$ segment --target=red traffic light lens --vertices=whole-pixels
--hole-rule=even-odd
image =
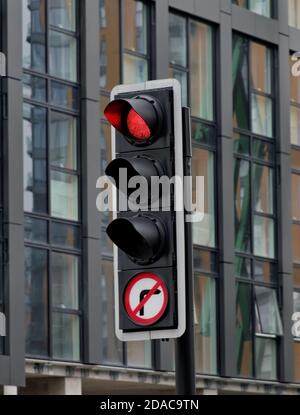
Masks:
[[[142,117],[133,109],[131,109],[128,114],[127,119],[127,126],[128,130],[132,137],[136,139],[137,140],[148,140],[151,136],[151,132],[149,127]]]
[[[104,110],[104,114],[109,123],[121,133],[131,144],[139,146],[148,145],[157,138],[161,130],[163,123],[163,112],[160,102],[152,96],[144,95],[139,95],[129,99],[117,99],[110,102]]]

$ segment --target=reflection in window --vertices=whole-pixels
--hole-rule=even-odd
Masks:
[[[67,85],[63,84],[59,82],[52,81],[51,84],[51,103],[58,106],[65,107],[69,109],[72,109],[77,110],[78,108],[78,97],[79,99],[78,89],[74,87]]]
[[[80,343],[79,316],[76,315],[59,313],[54,312],[52,316],[52,338],[53,358],[61,360],[80,361]]]
[[[39,219],[34,218],[26,216],[25,219],[24,224],[24,228],[25,240],[38,243],[47,243],[48,239],[48,234],[47,223],[45,220]]]
[[[26,325],[26,353],[30,355],[41,356],[48,356],[48,266],[47,251],[38,249],[25,248],[25,299],[26,309],[25,313]]]
[[[277,359],[276,344],[276,340],[271,338],[266,338],[256,337],[255,343],[256,355],[255,361],[256,373],[257,378],[265,380],[277,380]]]
[[[132,341],[127,343],[127,348],[126,346],[127,354],[127,366],[132,367],[148,368],[152,368],[152,356],[151,341],[146,341],[140,342],[142,341],[132,342]]]
[[[38,77],[28,74],[23,74],[23,94],[24,98],[32,99],[38,101],[46,101],[46,80],[40,77]]]
[[[251,246],[250,247],[251,237],[251,224],[250,185],[250,179],[249,170],[250,166],[248,161],[236,159],[235,164],[235,173],[234,177],[235,195],[235,247],[237,251],[242,252],[250,252]]]
[[[282,335],[282,325],[276,295],[276,290],[265,287],[259,286],[255,286],[256,304],[256,333],[278,335]]]
[[[215,199],[214,186],[214,155],[212,152],[199,148],[193,148],[193,159],[192,163],[193,173],[193,202],[196,202],[196,176],[204,176],[204,217],[202,221],[194,223],[193,234],[193,240],[194,244],[210,247],[215,247],[215,204],[214,197]]]
[[[120,83],[119,75],[120,71],[120,46],[119,42],[120,36],[116,34],[116,28],[119,28],[119,17],[120,12],[119,7],[119,0],[100,0],[100,5],[99,10],[100,16],[100,65],[99,84],[101,88],[110,91],[116,84]],[[114,27],[114,31],[110,29]]]
[[[189,46],[191,51],[193,51],[190,55],[190,71],[191,77],[190,81],[192,86],[191,91],[191,115],[200,118],[212,121],[214,117],[213,116],[213,78],[212,39],[212,29],[210,26],[191,20],[189,28]]]
[[[148,9],[147,5],[140,1],[132,0],[124,0],[122,21],[123,19],[123,32],[124,36],[123,53],[123,83],[133,83],[142,82],[148,80],[149,75],[148,70],[148,55],[149,55],[147,34],[149,29],[148,18]]]
[[[214,278],[197,275],[195,279],[195,342],[196,368],[197,372],[209,374],[215,374],[217,371],[217,351],[216,328],[216,300],[215,283]]]
[[[247,8],[253,12],[261,15],[267,17],[272,17],[272,8],[273,0],[232,0],[232,3],[242,7]]]
[[[236,335],[237,367],[237,372],[239,376],[246,377],[253,377],[253,345],[252,314],[252,306],[251,285],[247,284],[237,283],[236,310]]]
[[[233,63],[232,67],[233,75],[233,102],[234,106],[233,115],[234,128],[250,129],[253,133],[269,137],[273,137],[273,111],[272,82],[273,54],[271,49],[261,44],[249,41],[250,40],[234,34],[233,39]],[[251,94],[251,100],[249,97],[249,90]],[[251,119],[251,127],[248,121]]]
[[[169,60],[170,64],[185,67],[187,66],[187,49],[186,26],[186,19],[176,14],[170,13],[169,16]]]
[[[78,257],[71,255],[61,253],[53,252],[51,258],[52,303],[53,306],[62,309],[71,309],[75,310],[79,308],[78,285]]]
[[[124,0],[124,20],[126,23],[126,29],[124,32],[124,48],[132,51],[141,53],[146,55],[147,51],[147,7],[142,1],[128,0]]]
[[[289,16],[289,25],[296,28],[300,29],[300,5],[299,0],[288,0]]]
[[[65,114],[52,111],[51,113],[50,130],[50,157],[51,165],[54,166],[71,170],[77,170],[77,122],[76,118]]]
[[[57,171],[51,171],[51,215],[54,217],[70,220],[77,221],[78,219],[78,177],[74,175],[69,174]]]
[[[123,82],[126,83],[137,83],[146,81],[148,78],[148,64],[146,60],[142,58],[136,57],[128,54],[124,54],[123,61],[124,66],[123,71]]]
[[[51,75],[71,81],[76,82],[77,80],[77,42],[75,37],[51,30],[50,29],[49,44],[49,62],[50,66],[49,70]]]
[[[300,221],[300,175],[296,174],[292,174],[292,201],[292,216],[294,221]]]
[[[46,141],[46,111],[44,108],[33,106],[28,104],[24,104],[23,109],[23,146],[24,186],[24,210],[28,212],[33,212],[46,213],[47,209],[47,167],[46,158],[47,154]]]
[[[100,294],[101,298],[101,308],[100,317],[102,341],[102,361],[107,364],[122,365],[123,363],[123,343],[116,338],[115,333],[115,327],[114,314],[112,306],[114,302],[113,275],[113,262],[110,260],[103,260],[102,263],[101,288]]]
[[[49,15],[50,25],[56,26],[59,28],[71,31],[75,31],[76,27],[76,0],[49,0]]]
[[[254,248],[253,246],[254,254],[258,256],[270,258],[274,258],[275,254],[274,239],[274,220],[262,216],[254,215],[253,232],[253,240]]]
[[[23,0],[23,67],[41,72],[45,71],[46,60],[45,59],[45,43],[46,37],[45,33],[46,27],[45,4],[45,0]]]

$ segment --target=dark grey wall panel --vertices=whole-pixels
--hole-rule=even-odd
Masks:
[[[93,2],[85,0],[80,3],[82,20],[81,27],[81,69],[82,77],[81,122],[82,192],[82,222],[83,244],[83,265],[82,269],[84,314],[83,338],[84,363],[100,363],[101,346],[100,341],[100,314],[101,310],[100,297],[101,288],[100,281],[101,270],[100,247],[101,216],[96,207],[96,200],[97,194],[96,183],[100,173],[100,125],[99,102],[99,92],[97,87],[99,83],[99,8],[98,2]]]
[[[4,275],[6,290],[6,312],[8,333],[7,344],[7,357],[9,361],[9,379],[4,382],[13,385],[23,385],[25,381],[25,322],[24,317],[25,313],[24,306],[24,244],[23,221],[23,165],[22,110],[22,17],[22,8],[19,0],[6,0],[1,3],[2,9],[2,17],[5,23],[2,28],[2,48],[7,57],[7,78],[3,79],[6,97],[6,106],[3,123],[3,177],[4,236],[6,250],[4,262]],[[0,375],[2,370],[0,365]]]
[[[299,52],[300,50],[300,30],[293,28],[290,27],[289,30],[289,46],[291,51]]]
[[[279,279],[282,285],[282,311],[283,331],[283,335],[280,339],[279,346],[279,376],[280,381],[285,382],[294,382],[294,369],[295,365],[294,356],[294,343],[292,333],[291,331],[292,327],[292,322],[291,318],[293,313],[293,279],[292,275],[288,274],[280,274]]]
[[[155,3],[155,61],[156,65],[154,73],[155,79],[164,79],[168,78],[169,53],[165,52],[169,50],[169,28],[168,23],[169,13],[168,0],[160,0]]]

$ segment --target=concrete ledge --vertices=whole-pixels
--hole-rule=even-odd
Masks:
[[[81,379],[82,383],[82,394],[175,394],[175,377],[173,372],[161,372],[143,369],[136,369],[107,366],[89,365],[41,360],[26,359],[26,375],[30,392],[34,394],[34,380],[39,380],[68,378],[74,378]],[[276,382],[260,381],[235,378],[224,378],[213,376],[197,375],[197,393],[202,394],[260,394],[264,395],[269,394],[285,394],[300,395],[300,384],[287,384]],[[20,394],[27,394],[26,387],[20,389]]]

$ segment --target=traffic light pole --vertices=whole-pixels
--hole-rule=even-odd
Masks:
[[[196,395],[195,374],[195,356],[194,333],[194,287],[193,264],[192,223],[185,221],[185,240],[186,282],[186,332],[179,338],[175,342],[176,376],[176,393],[179,395]],[[192,158],[191,130],[190,125],[190,109],[185,107],[182,110],[183,129],[184,161],[184,176],[192,176],[192,170],[191,166]],[[187,214],[190,212],[184,212]]]

